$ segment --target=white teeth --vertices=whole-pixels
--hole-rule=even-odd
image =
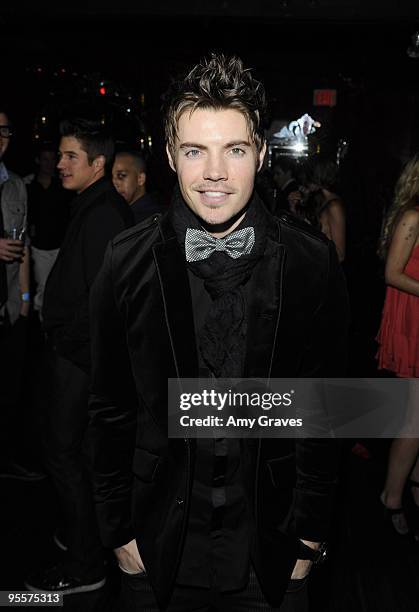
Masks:
[[[218,197],[226,195],[228,195],[224,192],[208,191],[204,191],[205,195],[211,197]]]

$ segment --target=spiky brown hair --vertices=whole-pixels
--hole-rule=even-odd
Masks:
[[[198,109],[212,109],[216,110],[233,109],[237,110],[243,114],[248,125],[249,133],[260,152],[264,142],[263,120],[266,104],[264,86],[252,76],[250,69],[244,68],[242,60],[238,57],[212,53],[209,57],[203,59],[183,78],[173,82],[166,95],[163,110],[165,118],[165,131],[166,139],[170,152],[174,153],[177,134],[178,121],[182,114],[187,111],[191,113]]]

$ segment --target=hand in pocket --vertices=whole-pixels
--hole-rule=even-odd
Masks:
[[[141,559],[135,539],[134,539],[127,544],[118,548],[114,549],[114,551],[118,561],[118,563],[122,570],[128,573],[133,574],[144,573],[145,571],[144,565]]]

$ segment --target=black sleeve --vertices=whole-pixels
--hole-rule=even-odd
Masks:
[[[115,236],[123,231],[127,226],[115,206],[99,206],[92,209],[87,216],[83,225],[83,246],[85,262],[85,279],[86,285],[90,288],[103,262],[105,251],[108,244]]]
[[[112,278],[112,245],[109,245],[102,268],[92,287],[90,301],[92,365],[92,381],[89,405],[91,450],[94,493],[100,530],[103,543],[106,547],[114,548],[127,543],[134,537],[131,525],[131,508],[132,462],[135,442],[137,411],[137,400],[125,338],[124,322],[115,302]]]
[[[122,217],[115,208],[108,206],[97,206],[87,214],[82,227],[82,242],[84,269],[84,282],[86,289],[84,297],[80,298],[77,309],[75,310],[73,318],[66,331],[66,336],[73,347],[72,358],[77,364],[85,370],[89,370],[90,359],[89,350],[90,335],[89,314],[89,292],[93,282],[102,264],[107,245],[116,235],[126,229],[126,225]],[[74,350],[74,346],[80,346],[80,351]]]
[[[296,533],[300,538],[312,541],[322,541],[327,539],[332,519],[336,486],[340,460],[341,445],[331,431],[327,432],[331,437],[308,438],[296,441],[297,465],[297,478],[294,516],[296,524]],[[345,279],[339,263],[334,245],[329,243],[329,264],[328,285],[324,300],[317,311],[311,331],[311,336],[307,345],[305,355],[305,371],[311,371],[312,378],[323,378],[344,377],[346,372],[348,332],[349,324],[349,303]],[[324,411],[328,410],[328,406],[323,406]]]

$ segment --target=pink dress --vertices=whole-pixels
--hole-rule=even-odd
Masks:
[[[377,355],[379,369],[385,369],[395,372],[399,377],[414,378],[419,378],[419,297],[388,286],[383,310],[381,324],[377,339],[380,345]],[[419,281],[419,244],[413,250],[404,271],[409,276]]]

